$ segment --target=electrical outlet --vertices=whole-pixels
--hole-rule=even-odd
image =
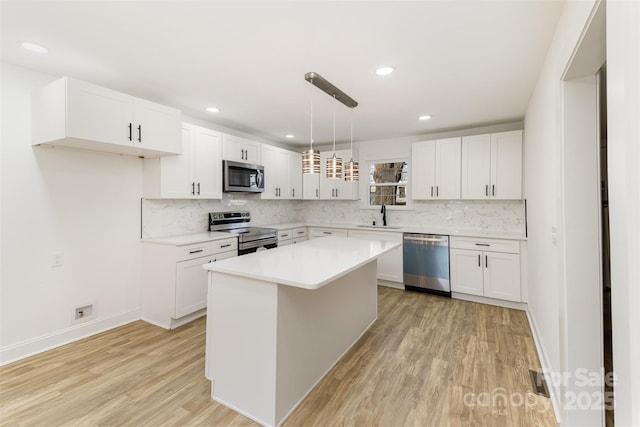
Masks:
[[[75,308],[74,316],[74,320],[79,320],[84,319],[91,316],[93,313],[93,306],[92,304],[84,306]]]
[[[64,254],[61,252],[54,252],[52,255],[52,261],[51,266],[54,267],[62,267],[64,264]]]

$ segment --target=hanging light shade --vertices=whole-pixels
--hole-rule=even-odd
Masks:
[[[359,166],[358,162],[353,162],[353,108],[351,108],[351,121],[350,129],[351,151],[351,156],[349,161],[344,164],[344,177],[345,181],[359,181]]]
[[[333,153],[332,157],[328,158],[326,162],[326,178],[331,179],[342,179],[342,159],[336,156],[335,147],[336,142],[335,129],[335,103],[334,103],[333,120]],[[334,102],[335,100],[337,95],[333,94]]]
[[[321,163],[319,150],[313,149],[313,79],[311,79],[310,82],[311,83],[310,88],[310,146],[308,150],[303,151],[302,156],[302,168],[303,174],[320,174],[320,167]]]

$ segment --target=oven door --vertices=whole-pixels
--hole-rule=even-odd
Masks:
[[[277,241],[270,240],[268,241],[262,241],[250,242],[243,244],[238,245],[238,254],[239,256],[260,251],[270,249],[276,248],[278,246]]]
[[[264,167],[260,165],[255,165],[223,160],[223,192],[264,192]]]

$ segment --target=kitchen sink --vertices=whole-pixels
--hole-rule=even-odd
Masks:
[[[383,229],[400,229],[404,227],[400,226],[388,226],[380,225],[358,225],[358,227],[364,228]]]

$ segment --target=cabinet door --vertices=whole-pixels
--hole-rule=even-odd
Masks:
[[[302,176],[303,184],[303,200],[318,200],[320,197],[320,174],[305,174]]]
[[[246,163],[257,164],[261,164],[261,144],[257,142],[248,140],[243,138],[226,134],[222,134],[223,146],[223,159]]]
[[[193,156],[191,150],[192,143],[194,135],[194,126],[187,124],[183,124],[181,132],[182,151],[181,155],[163,157],[157,160],[160,162],[160,183],[161,188],[160,193],[162,198],[193,198],[192,187],[193,180],[191,166]]]
[[[460,192],[461,142],[461,138],[449,138],[451,139],[438,140],[436,144],[435,178],[436,186],[436,197],[439,199],[460,199]]]
[[[262,164],[264,167],[264,190],[261,194],[261,199],[274,199],[278,198],[279,174],[278,167],[277,148],[269,145],[263,145],[261,154],[262,158]]]
[[[135,134],[133,127],[133,97],[88,83],[68,78],[67,83],[67,98],[66,102],[67,112],[67,135],[74,138],[113,144],[132,146]],[[177,143],[180,144],[179,136],[179,124],[178,127]],[[130,124],[131,126],[131,139],[130,136]]]
[[[277,199],[290,199],[291,197],[289,182],[289,169],[290,165],[289,158],[289,151],[279,149],[276,153],[276,170],[275,170],[277,189],[278,187],[278,192]]]
[[[195,126],[192,147],[193,180],[195,189],[195,197],[207,199],[222,199],[222,176],[221,172],[222,168],[221,151],[221,133],[197,126]]]
[[[454,249],[450,249],[451,290],[454,292],[483,296],[484,292],[483,279],[483,257],[481,251]]]
[[[411,195],[413,199],[418,200],[435,198],[435,157],[436,141],[427,141],[412,143],[411,163]]]
[[[354,200],[358,199],[358,181],[345,181],[343,172],[343,178],[338,180],[332,180],[336,182],[335,183],[336,192],[335,193],[335,198],[341,200]],[[343,165],[351,158],[351,150],[340,150],[336,151],[336,155],[342,159]]]
[[[181,154],[181,148],[180,132],[181,126],[181,115],[180,111],[152,102],[136,98],[134,98],[134,108],[133,121],[134,125],[133,134],[133,144],[138,145],[146,149],[170,153]]]
[[[330,179],[326,178],[326,160],[333,156],[333,151],[329,152],[321,152],[321,160],[320,177],[319,176],[320,184],[320,199],[327,200],[336,198],[336,187],[338,180],[336,179]]]
[[[377,261],[377,275],[378,279],[401,283],[403,283],[403,250],[402,245],[379,257]],[[348,235],[354,238],[375,239],[402,242],[402,234],[398,233],[369,231],[353,230],[349,230]]]
[[[520,283],[520,269],[519,254],[491,252],[483,252],[484,274],[484,296],[493,298],[519,302],[521,301]]]
[[[497,199],[522,199],[522,131],[512,131],[493,134],[491,136],[491,197]]]
[[[208,281],[207,270],[203,269],[202,265],[219,260],[237,256],[237,251],[231,251],[205,257],[203,257],[177,263],[176,278],[176,284],[175,307],[173,318],[177,319],[206,307],[207,303],[207,287]]]
[[[302,164],[302,154],[295,152],[289,152],[289,165],[288,169],[289,177],[288,181],[289,183],[289,195],[291,199],[303,199],[303,187]]]
[[[491,146],[491,134],[466,137],[462,137],[462,165],[461,174],[462,178],[461,189],[461,195],[462,199],[485,199],[490,197]]]

